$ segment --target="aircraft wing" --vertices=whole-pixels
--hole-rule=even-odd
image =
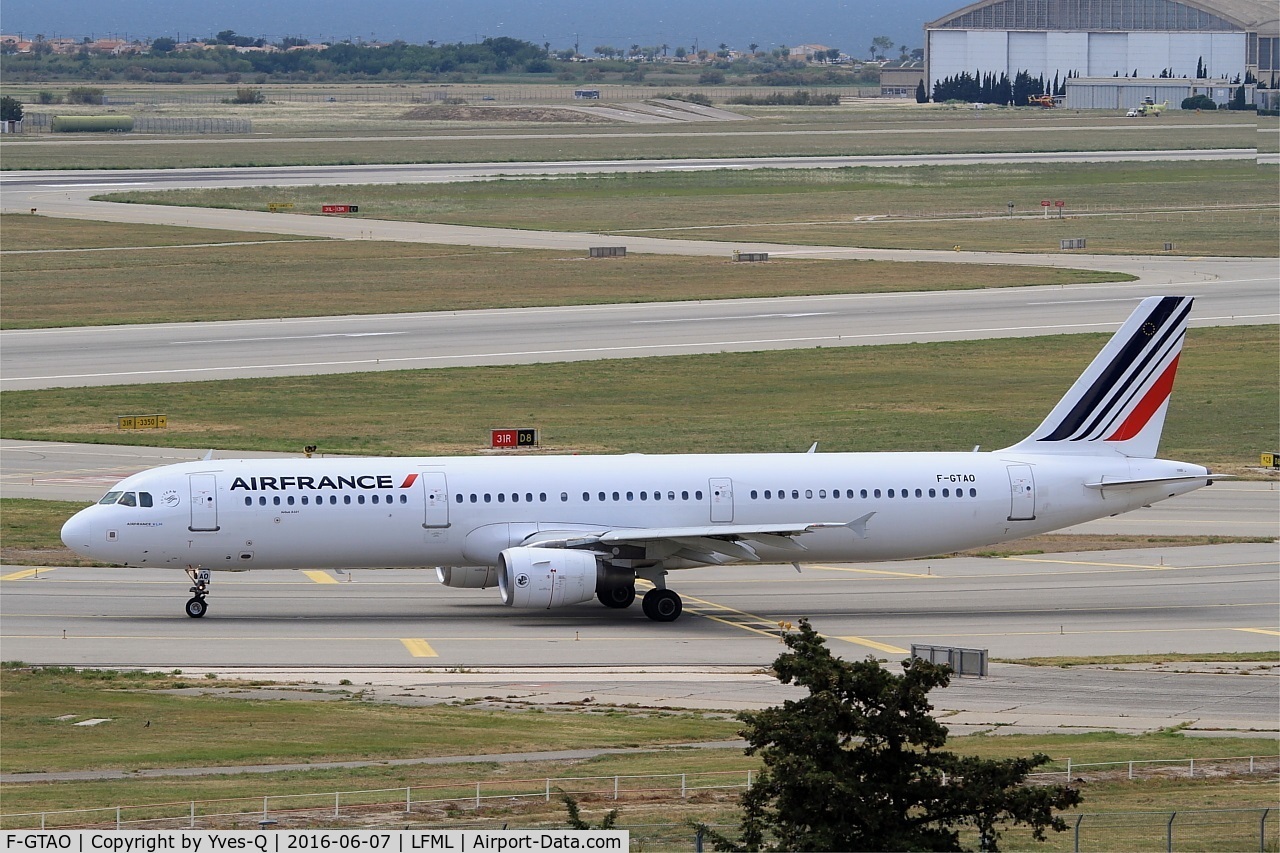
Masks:
[[[702,526],[651,528],[621,528],[576,534],[565,538],[553,533],[548,538],[540,539],[536,537],[526,541],[529,546],[555,548],[586,548],[631,545],[646,547],[670,543],[670,549],[694,560],[711,563],[723,562],[719,555],[739,560],[759,560],[753,545],[792,551],[805,551],[804,545],[795,538],[820,529],[847,528],[861,538],[867,538],[866,524],[875,513],[871,512],[850,522],[799,522],[791,524],[772,524],[750,525],[720,524]]]

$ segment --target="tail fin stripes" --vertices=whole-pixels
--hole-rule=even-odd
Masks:
[[[1154,415],[1157,410],[1170,396],[1177,367],[1180,356],[1175,356],[1156,382],[1116,431],[1107,437],[1105,441],[1126,441],[1138,435]]]
[[[1155,457],[1193,300],[1188,297],[1151,297],[1142,302],[1034,433],[1009,450],[1060,453],[1096,453],[1111,450],[1128,456]]]

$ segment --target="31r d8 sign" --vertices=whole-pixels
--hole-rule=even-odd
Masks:
[[[537,429],[527,428],[518,429],[497,429],[491,430],[491,448],[510,448],[533,447],[538,445]]]

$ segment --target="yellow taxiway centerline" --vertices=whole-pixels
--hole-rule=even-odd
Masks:
[[[53,571],[54,567],[50,567],[42,569],[34,568],[14,572],[0,576],[0,581],[19,580],[37,576],[40,571]]]
[[[846,572],[861,574],[866,574],[920,579],[941,577],[940,575],[932,574],[909,573],[884,570],[878,570],[850,567],[819,565],[807,565],[803,567],[811,570]]]
[[[406,648],[413,657],[421,658],[426,657],[438,657],[438,655],[425,639],[414,638],[402,638],[400,641]]]
[[[833,638],[854,644],[864,646],[879,651],[897,654],[909,654],[910,650],[856,636],[837,636]]]
[[[1272,636],[1276,636],[1280,637],[1280,631],[1268,629],[1254,628],[1234,628],[1233,630],[1244,632],[1254,633]]]

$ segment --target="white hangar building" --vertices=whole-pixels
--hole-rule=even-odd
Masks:
[[[1097,78],[1120,76],[1234,78],[1249,71],[1273,89],[1277,65],[1280,7],[1270,0],[981,0],[926,25],[926,86],[961,73],[1007,75],[1011,79],[1022,70],[1049,83],[1071,76]]]

